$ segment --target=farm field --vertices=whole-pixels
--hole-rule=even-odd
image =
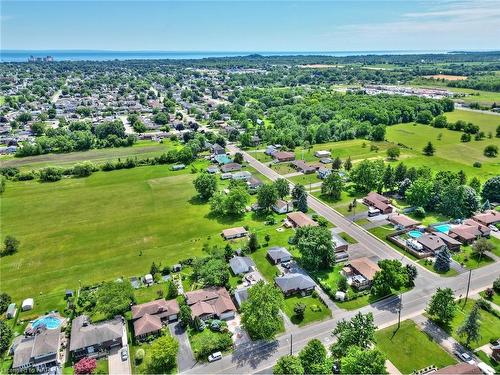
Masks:
[[[418,328],[414,322],[410,320],[406,320],[401,323],[401,327],[397,331],[397,324],[375,332],[376,345],[401,372],[407,374],[424,368],[431,365],[435,365],[438,369],[456,363],[456,360],[452,357],[425,333]]]
[[[490,114],[464,110],[456,109],[452,112],[449,112],[445,114],[449,122],[454,122],[458,120],[463,120],[467,122],[471,122],[479,126],[481,130],[487,134],[490,130],[494,136],[496,128],[500,125],[500,116],[494,114]],[[500,99],[500,94],[497,93],[498,99]]]
[[[56,165],[61,167],[71,165],[83,161],[90,161],[97,163],[120,158],[135,157],[145,158],[158,156],[173,148],[180,147],[179,144],[168,141],[162,144],[150,141],[140,141],[130,147],[95,149],[87,151],[58,154],[49,154],[18,158],[12,156],[0,158],[1,163],[3,167],[17,167],[23,170],[36,169]]]
[[[171,172],[168,166],[148,166],[110,172],[97,172],[88,178],[78,179],[65,179],[55,183],[23,182],[9,183],[3,196],[1,218],[4,234],[11,234],[20,240],[21,246],[16,254],[3,258],[0,267],[2,289],[9,293],[18,304],[26,297],[35,297],[35,308],[33,314],[56,308],[62,310],[65,305],[63,298],[65,288],[76,289],[81,285],[147,273],[152,262],[171,265],[182,259],[202,255],[203,244],[215,245],[224,243],[219,232],[228,227],[248,225],[250,229],[258,232],[260,241],[264,241],[265,232],[271,232],[271,246],[277,241],[288,239],[288,233],[280,237],[274,234],[279,223],[274,226],[265,226],[265,218],[260,218],[250,213],[238,219],[223,219],[209,217],[209,204],[202,204],[196,199],[192,181],[196,176],[186,171]]]

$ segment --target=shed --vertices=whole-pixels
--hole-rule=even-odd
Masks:
[[[176,264],[172,266],[172,271],[175,272],[180,272],[182,268],[182,265],[180,264]]]
[[[7,319],[10,319],[15,317],[17,311],[16,304],[14,303],[10,303],[7,309],[6,314]]]
[[[152,285],[154,281],[153,278],[154,277],[150,274],[146,274],[144,277],[144,282],[149,285]]]
[[[339,301],[344,301],[346,296],[346,293],[341,291],[337,291],[335,295],[335,299]]]
[[[34,299],[32,298],[26,298],[22,303],[21,311],[28,311],[33,309],[34,305]]]

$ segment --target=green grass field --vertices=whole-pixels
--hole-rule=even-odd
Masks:
[[[483,345],[487,344],[491,339],[498,339],[498,332],[500,332],[500,319],[487,311],[480,309],[480,333],[481,337],[478,342],[471,342],[472,349],[476,349]],[[473,307],[475,300],[469,300],[464,307],[463,300],[458,301],[458,306],[456,314],[449,327],[444,327],[456,340],[463,344],[465,342],[464,338],[458,336],[457,329],[461,326]]]
[[[34,181],[9,183],[2,197],[1,221],[3,235],[12,234],[22,242],[16,254],[3,258],[0,267],[2,291],[8,292],[18,304],[26,297],[35,297],[35,309],[28,314],[33,315],[52,309],[64,310],[65,304],[63,297],[65,288],[76,289],[81,285],[124,277],[142,275],[148,272],[152,262],[171,265],[183,259],[202,255],[203,244],[224,245],[220,232],[225,228],[248,225],[251,230],[258,232],[260,243],[264,243],[264,234],[269,233],[271,237],[269,245],[286,245],[290,233],[276,232],[279,223],[274,226],[265,226],[265,219],[249,212],[240,218],[214,218],[209,215],[209,205],[197,201],[192,183],[195,176],[186,170],[176,172],[170,171],[168,166],[149,166],[110,172],[98,172],[87,178],[79,179],[70,178],[54,183],[41,183]],[[207,163],[199,162],[200,168]]]
[[[399,370],[404,374],[408,374],[414,371],[422,369],[428,366],[433,365],[439,368],[445,367],[456,363],[456,360],[452,357],[425,333],[418,328],[414,322],[410,320],[406,320],[401,323],[401,327],[396,332],[397,324],[375,332],[376,345]]]
[[[150,141],[140,141],[130,147],[95,149],[87,151],[58,154],[47,154],[21,158],[17,158],[12,156],[5,156],[0,158],[3,167],[17,167],[23,170],[37,169],[49,166],[70,166],[82,161],[91,161],[95,163],[101,163],[110,160],[124,159],[128,157],[137,157],[141,159],[158,156],[166,152],[171,149],[182,147],[177,143],[166,141],[162,144]]]
[[[284,311],[290,319],[292,323],[301,326],[306,325],[313,322],[323,320],[331,317],[331,312],[322,302],[319,298],[315,298],[311,296],[302,297],[300,296],[293,296],[285,299],[285,304]],[[297,303],[303,303],[306,307],[303,319],[298,318],[294,312],[294,308]]]
[[[486,134],[491,131],[495,135],[496,128],[500,125],[500,116],[498,115],[478,112],[456,109],[452,112],[445,114],[447,118],[448,122],[455,122],[458,120],[462,120],[467,122],[471,122],[479,126],[481,130],[485,132]],[[499,100],[500,98],[500,93],[495,93]]]

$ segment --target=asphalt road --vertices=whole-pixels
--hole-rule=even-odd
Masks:
[[[237,347],[232,354],[224,356],[222,360],[212,363],[207,363],[196,366],[187,372],[200,374],[215,373],[272,373],[272,367],[278,358],[291,352],[296,353],[310,340],[316,338],[328,345],[334,341],[331,332],[339,320],[352,318],[358,311],[365,313],[372,312],[375,323],[380,329],[398,322],[398,307],[402,302],[401,320],[414,317],[422,313],[427,305],[429,299],[438,287],[444,288],[448,287],[454,290],[456,296],[465,296],[469,272],[453,277],[441,277],[419,266],[419,274],[417,278],[415,287],[401,296],[393,296],[355,311],[345,311],[338,313],[331,319],[294,329],[293,336],[289,334],[280,335],[274,342],[253,342]],[[309,196],[309,206],[321,215],[354,238],[362,246],[384,259],[401,259],[403,263],[414,263],[408,258],[404,257],[389,246],[314,197]],[[491,285],[493,281],[500,273],[500,264],[498,262],[473,271],[471,275],[470,296]],[[248,163],[259,172],[274,181],[282,176],[233,145],[228,145],[230,152],[241,152]]]

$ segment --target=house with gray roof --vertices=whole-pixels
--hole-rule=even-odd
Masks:
[[[125,333],[124,326],[124,322],[122,317],[118,317],[114,319],[95,324],[91,323],[89,317],[81,315],[73,319],[72,323],[70,349],[73,359],[77,360],[83,357],[99,358],[107,356],[111,348],[124,346],[122,338]]]
[[[289,261],[292,259],[292,256],[285,247],[271,247],[267,252],[267,256],[272,263],[276,264]]]
[[[13,348],[13,357],[12,372],[35,372],[42,373],[47,372],[51,367],[60,366],[58,354],[60,346],[60,328],[55,329],[46,330],[35,336],[22,337],[14,341]]]
[[[315,289],[316,285],[312,278],[306,275],[298,273],[290,273],[275,278],[275,283],[281,290],[285,296],[288,296],[299,293],[302,295],[306,295],[311,293]]]
[[[253,260],[249,257],[237,256],[235,256],[229,260],[229,264],[232,271],[234,275],[237,275],[250,272],[255,266],[255,264]]]

